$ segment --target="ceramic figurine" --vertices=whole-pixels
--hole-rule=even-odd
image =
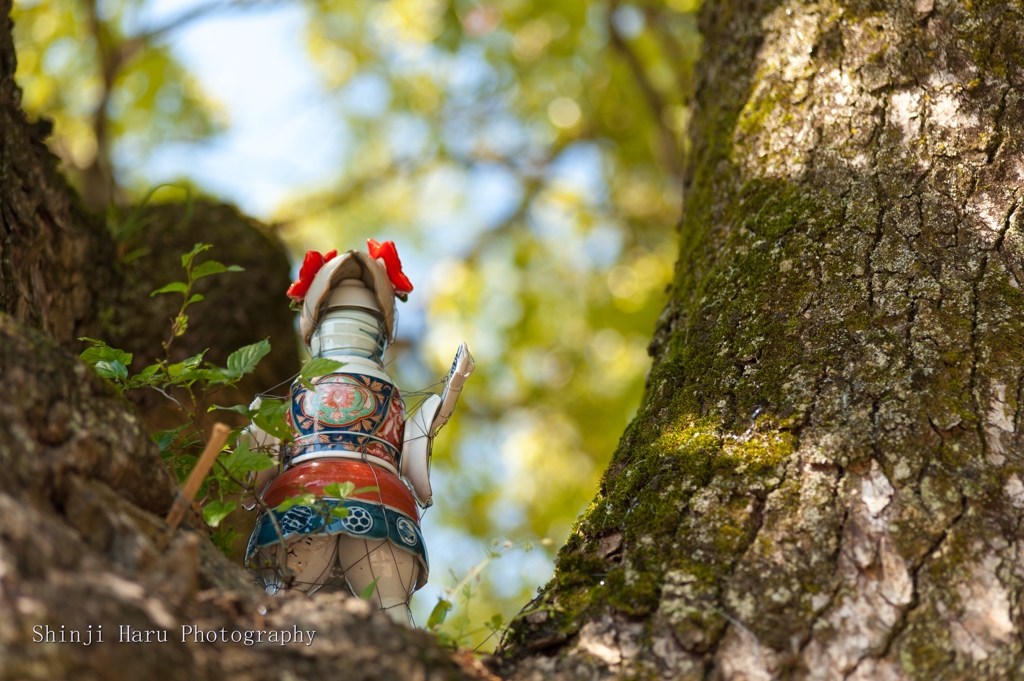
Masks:
[[[410,625],[410,595],[427,582],[428,559],[419,524],[419,509],[432,505],[429,467],[432,439],[451,416],[461,388],[475,366],[465,343],[461,343],[441,396],[430,395],[408,421],[400,392],[384,368],[384,351],[395,336],[395,297],[404,301],[413,287],[403,273],[393,242],[368,241],[369,252],[307,253],[300,275],[287,294],[301,304],[300,334],[312,358],[328,358],[345,363],[340,369],[312,380],[313,391],[297,380],[291,387],[287,419],[293,435],[291,444],[280,448],[280,474],[256,481],[264,503],[273,510],[287,498],[309,492],[317,496],[317,504],[296,506],[274,514],[281,531],[280,536],[270,517],[262,513],[248,543],[246,561],[263,587],[271,594],[286,586],[310,594],[319,591],[347,591],[358,596],[372,590],[371,601],[395,620]],[[254,425],[245,432],[250,447],[279,447],[277,441]],[[324,490],[334,483],[349,482],[361,491],[344,500],[333,498]],[[287,549],[287,579],[279,556],[282,536]],[[348,512],[331,513],[340,506]]]

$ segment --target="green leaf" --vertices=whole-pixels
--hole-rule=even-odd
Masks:
[[[304,381],[310,381],[317,377],[329,374],[344,366],[344,362],[333,360],[326,358],[317,358],[307,361],[302,367],[300,375]]]
[[[155,364],[148,366],[139,373],[133,376],[131,380],[133,387],[138,387],[148,385],[153,382],[153,378],[161,368],[161,364]]]
[[[207,380],[211,385],[227,383],[227,381],[222,372],[218,370],[202,369],[197,368],[184,371],[178,376],[175,382],[186,384],[191,384],[198,380]]]
[[[232,544],[236,536],[235,527],[232,526],[223,531],[219,532],[211,533],[211,541],[229,558],[232,554]]]
[[[354,495],[380,491],[379,487],[375,486],[366,486],[354,490],[348,495],[350,496]]]
[[[285,499],[282,503],[277,506],[274,510],[278,512],[284,512],[295,506],[304,505],[310,506],[315,504],[317,500],[316,495],[311,493],[303,493]]]
[[[193,469],[198,460],[198,457],[191,455],[181,455],[176,458],[174,471],[178,479],[179,483],[184,483],[192,469]]]
[[[200,302],[205,299],[204,295],[198,294],[191,295],[186,303],[186,306],[190,305],[194,303]]]
[[[126,265],[140,258],[150,254],[150,248],[144,246],[132,250],[125,254],[122,262]]]
[[[80,354],[80,358],[91,365],[101,361],[117,361],[126,366],[131,364],[133,355],[122,350],[110,347],[105,342],[82,336],[79,340],[93,343],[93,347],[90,347]]]
[[[222,520],[232,512],[237,507],[237,501],[222,502],[214,500],[207,503],[203,508],[203,517],[206,523],[212,528],[218,527]]]
[[[360,592],[359,597],[362,599],[367,600],[371,598],[376,590],[377,584],[379,577],[378,577]]]
[[[504,623],[504,617],[499,613],[495,613],[490,619],[489,621],[485,623],[487,627],[493,631],[496,631],[501,628]]]
[[[247,441],[243,440],[229,456],[224,459],[224,465],[233,476],[239,478],[251,471],[260,471],[271,467],[275,464],[270,457],[258,452],[254,452],[249,449]]]
[[[347,481],[340,483],[332,483],[327,485],[323,488],[324,496],[342,499],[343,500],[347,498],[352,493],[355,488],[354,483]]]
[[[188,290],[188,285],[183,282],[173,282],[149,293],[151,298],[159,294],[166,293],[180,293],[185,294]]]
[[[338,506],[331,509],[331,516],[339,518],[345,518],[349,516],[349,511],[347,507],[342,506]]]
[[[237,405],[230,407],[226,407],[218,405],[212,405],[206,410],[209,412],[216,410],[221,410],[234,412],[251,419],[255,412],[244,405]]]
[[[252,420],[260,428],[271,435],[283,439],[290,438],[291,432],[286,420],[286,415],[288,403],[284,401],[264,399],[261,404],[258,411]]]
[[[428,630],[438,626],[444,622],[447,616],[448,612],[452,610],[453,606],[451,602],[440,598],[439,601],[433,609],[428,618],[426,626]]]
[[[128,370],[124,364],[117,360],[103,360],[96,362],[93,366],[97,373],[104,378],[120,380],[126,380],[128,376]]]
[[[190,252],[182,255],[181,258],[182,267],[188,268],[196,255],[213,247],[210,244],[196,243]]]
[[[173,443],[179,436],[182,431],[187,428],[191,424],[185,424],[176,428],[168,430],[163,430],[152,433],[150,436],[151,441],[157,445],[161,452],[169,449]]]
[[[206,350],[181,362],[168,366],[167,371],[169,377],[176,378],[180,376],[183,372],[194,369],[199,366],[207,350]]]
[[[237,378],[245,374],[250,373],[255,369],[261,359],[269,353],[271,348],[269,340],[265,339],[257,343],[246,346],[234,352],[228,357],[226,374],[232,378]]]
[[[223,264],[215,260],[209,260],[195,266],[192,271],[192,276],[193,280],[219,273],[226,271],[227,269]]]

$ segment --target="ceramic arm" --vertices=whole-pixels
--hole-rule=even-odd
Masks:
[[[460,345],[451,369],[445,380],[445,387],[441,396],[432,395],[425,399],[418,410],[406,423],[401,468],[401,473],[411,484],[418,503],[425,509],[432,504],[432,491],[429,478],[429,462],[433,440],[440,428],[450,419],[463,386],[475,367],[473,359],[465,342]]]
[[[475,363],[466,343],[462,342],[459,347],[449,373],[445,380],[445,385],[441,397],[441,403],[431,423],[429,433],[432,438],[448,421],[454,411],[458,398],[465,383],[475,368]]]

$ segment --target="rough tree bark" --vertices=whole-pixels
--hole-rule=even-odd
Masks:
[[[286,597],[273,599],[260,592],[241,568],[225,559],[204,534],[196,517],[174,532],[162,520],[178,487],[147,436],[144,421],[159,425],[167,416],[156,403],[130,404],[77,358],[80,334],[98,337],[152,359],[169,327],[170,302],[148,298],[149,291],[178,277],[179,255],[198,240],[216,243],[220,260],[248,267],[246,273],[213,278],[175,356],[187,356],[210,346],[209,359],[221,362],[235,348],[271,335],[274,351],[243,393],[289,378],[298,366],[291,316],[282,294],[290,277],[284,253],[252,221],[223,206],[198,205],[193,223],[179,228],[182,208],[163,207],[135,245],[149,245],[152,254],[138,266],[125,266],[102,220],[87,213],[56,170],[56,161],[41,142],[49,130],[45,123],[29,124],[20,108],[7,0],[0,0],[0,403],[0,679],[317,679],[471,679],[487,673],[470,658],[455,660],[425,633],[398,627],[359,599]],[[182,624],[217,630],[316,629],[314,646],[181,643]],[[36,643],[35,627],[85,631],[104,625],[104,643]],[[140,630],[168,630],[167,643],[117,644],[121,625]]]
[[[1024,675],[1024,409],[1024,153],[1024,6],[1019,2],[706,0],[701,23],[705,44],[695,102],[679,265],[668,305],[651,346],[655,362],[640,412],[625,434],[594,500],[558,557],[556,574],[505,642],[515,678],[669,677],[683,679],[1010,679]]]
[[[622,439],[597,496],[559,556],[557,574],[507,637],[503,674],[516,678],[670,677],[684,679],[1000,679],[1020,676],[1024,653],[1024,529],[1024,412],[1024,217],[1024,98],[1024,8],[1018,3],[780,3],[776,0],[709,0],[701,18],[706,44],[696,96],[678,274],[652,346],[655,363],[642,409]],[[17,104],[9,26],[0,31],[0,215],[3,219],[0,355],[0,678],[272,678],[347,673],[346,678],[457,678],[469,675],[422,635],[396,628],[350,599],[265,599],[194,530],[169,532],[160,519],[176,489],[144,435],[139,415],[65,350],[84,329],[116,327],[109,296],[131,295],[103,227],[80,210]],[[328,647],[271,650],[233,645],[49,646],[31,643],[34,624],[83,626],[99,621],[145,628],[184,623],[242,629],[297,624],[317,629]]]

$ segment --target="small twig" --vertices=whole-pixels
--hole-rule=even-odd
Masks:
[[[237,479],[219,459],[215,459],[215,463],[219,466],[226,477],[235,484],[244,492],[251,492],[254,499],[261,509],[269,518],[275,530],[282,556],[281,561],[281,568],[286,580],[290,580],[287,565],[287,547],[284,540],[283,530],[271,508],[266,504],[253,487]],[[199,425],[195,413],[198,409],[193,395],[192,397],[195,411],[191,412],[183,409],[188,415],[189,419],[201,438],[203,438],[202,430]],[[220,426],[224,424],[216,424]],[[211,442],[213,437],[211,434]]]
[[[157,386],[152,385],[148,386],[149,387],[162,395],[169,400],[173,402],[187,415],[189,412],[179,400],[171,395],[163,389]],[[194,420],[192,425],[195,426]]]

